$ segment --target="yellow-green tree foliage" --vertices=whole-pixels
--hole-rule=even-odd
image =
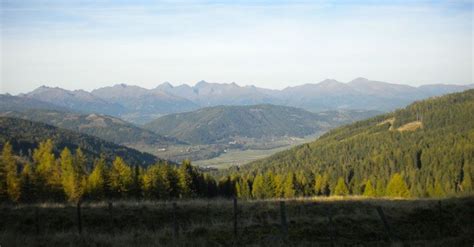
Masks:
[[[291,198],[295,197],[296,193],[295,188],[295,178],[294,174],[290,172],[286,177],[284,185],[284,197],[287,198]]]
[[[12,152],[12,147],[8,141],[4,146],[2,152],[2,156],[1,163],[0,167],[3,167],[6,181],[6,193],[8,197],[11,201],[17,202],[19,200],[20,196],[21,189],[20,185],[20,181],[17,170],[17,165]]]
[[[182,197],[190,197],[194,196],[194,194],[193,175],[194,171],[189,160],[184,160],[181,165],[178,171],[179,183],[180,188]]]
[[[393,197],[410,197],[410,193],[407,185],[400,174],[399,173],[395,173],[390,180],[387,186],[386,192],[386,196]]]
[[[105,158],[102,155],[100,158],[95,161],[94,168],[89,176],[88,175],[87,182],[87,187],[86,192],[88,196],[94,199],[103,199],[105,196],[107,184],[107,170]]]
[[[260,199],[261,199],[265,198],[264,183],[264,179],[263,175],[259,174],[254,178],[254,180],[252,186],[252,194],[253,198]]]
[[[122,158],[116,157],[114,161],[110,170],[109,177],[110,188],[116,196],[126,196],[130,188],[132,181],[132,171],[129,165],[124,162]]]
[[[143,192],[147,198],[159,199],[163,199],[169,196],[168,192],[169,188],[169,182],[166,175],[166,171],[163,165],[156,164],[147,168],[143,176]]]
[[[61,174],[60,164],[56,162],[56,160],[53,151],[53,145],[52,140],[49,139],[40,143],[38,148],[34,150],[33,154],[33,158],[35,166],[35,172],[37,177],[37,181],[39,189],[41,190],[40,195],[43,199],[48,199],[52,198],[57,199],[61,198],[63,194]]]
[[[68,147],[64,148],[60,155],[60,160],[62,172],[62,186],[66,195],[66,196],[69,201],[73,201],[78,199],[78,194],[76,186],[75,178],[75,174],[72,155]]]
[[[251,197],[251,193],[249,184],[247,180],[248,179],[243,178],[239,180],[238,180],[236,184],[236,189],[237,197],[244,199],[248,199]]]
[[[463,193],[469,194],[473,192],[472,178],[471,173],[471,167],[467,164],[466,164],[463,169],[463,179],[461,185],[461,189]]]
[[[349,193],[349,191],[347,187],[343,178],[341,177],[339,177],[339,178],[336,185],[334,189],[334,195],[342,195],[342,196],[350,194]]]
[[[81,150],[82,149],[77,149],[74,157],[66,146],[63,150],[60,155],[60,161],[62,174],[61,175],[62,187],[66,196],[69,201],[77,201],[81,199],[84,193],[86,184],[86,173],[85,168],[86,160],[84,155]]]
[[[363,195],[367,197],[375,197],[376,195],[376,191],[374,187],[373,188],[372,184],[370,180],[366,180],[368,181],[366,182]]]

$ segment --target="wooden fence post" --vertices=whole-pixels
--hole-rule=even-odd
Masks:
[[[233,226],[234,232],[234,239],[236,242],[238,235],[237,225],[238,215],[238,211],[237,198],[235,197],[233,198],[233,202],[234,222]]]
[[[82,225],[81,208],[81,203],[79,200],[77,203],[77,218],[78,230],[79,234],[82,234]]]
[[[286,241],[288,238],[288,227],[287,223],[286,212],[285,201],[280,201],[280,206],[281,224],[281,231],[283,239],[284,240]]]
[[[179,227],[177,217],[177,206],[176,202],[173,202],[172,207],[173,223],[174,237],[175,241],[178,241],[179,233]]]
[[[39,221],[40,221],[39,216],[39,209],[37,205],[35,208],[35,230],[36,234],[40,235],[38,234],[40,234],[40,230]]]
[[[438,209],[439,213],[438,217],[439,233],[439,237],[442,238],[443,231],[442,216],[442,208],[441,201],[438,201]]]
[[[328,214],[329,225],[330,231],[330,236],[331,246],[335,246],[335,242],[337,241],[337,233],[336,228],[333,222],[333,214],[331,209],[329,208],[327,212]]]
[[[376,208],[380,218],[382,221],[384,225],[386,231],[388,235],[388,239],[389,241],[393,241],[394,239],[394,237],[391,230],[384,213],[382,208],[381,206],[377,206]]]

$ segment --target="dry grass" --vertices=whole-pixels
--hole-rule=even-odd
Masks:
[[[423,125],[421,121],[413,121],[397,128],[397,131],[403,132],[404,131],[414,131],[418,129],[423,128]]]
[[[286,200],[289,236],[287,242],[282,238],[280,220],[280,200],[260,200],[238,201],[238,239],[233,236],[233,203],[230,199],[196,200],[184,200],[176,201],[178,207],[176,219],[179,224],[179,236],[173,237],[173,202],[153,201],[113,201],[113,210],[109,211],[107,202],[85,202],[82,207],[83,231],[82,235],[77,234],[76,209],[72,204],[47,203],[34,205],[0,205],[0,245],[5,246],[189,246],[230,246],[236,241],[238,246],[313,246],[348,245],[385,246],[389,242],[387,233],[375,208],[380,205],[383,209],[397,241],[404,244],[420,246],[470,246],[474,240],[474,201],[473,197],[443,199],[441,212],[438,207],[438,199],[400,199],[349,197],[316,197],[314,198],[298,198]],[[35,213],[37,207],[39,214],[39,220],[37,224]],[[36,224],[40,225],[40,233],[36,232]],[[330,215],[333,223],[328,223]]]

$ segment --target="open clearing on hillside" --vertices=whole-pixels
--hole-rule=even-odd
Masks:
[[[153,201],[136,202],[130,201],[114,202],[111,208],[106,202],[92,203],[83,203],[81,210],[82,235],[78,233],[77,207],[70,204],[0,205],[0,245],[5,246],[206,246],[322,246],[341,245],[386,246],[392,243],[414,246],[471,246],[474,241],[474,197],[444,199],[440,201],[433,199],[396,200],[384,199],[368,199],[359,197],[339,198],[321,198],[286,200],[283,211],[278,200],[237,201],[237,214],[235,214],[232,200],[224,199],[175,201],[177,207],[173,207],[173,202]],[[286,216],[283,222],[282,211]]]

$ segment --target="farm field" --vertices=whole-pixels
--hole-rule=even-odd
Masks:
[[[78,226],[78,213],[76,205],[50,203],[27,205],[2,205],[0,212],[0,246],[7,246],[233,246],[329,246],[333,245],[386,246],[392,244],[415,246],[471,246],[474,240],[474,196],[438,200],[434,199],[392,199],[353,197],[310,198],[286,200],[283,211],[279,200],[265,200],[237,201],[237,214],[234,214],[233,199],[187,200],[170,202],[158,201],[114,201],[111,208],[108,202],[84,202],[81,207],[81,235]]]

